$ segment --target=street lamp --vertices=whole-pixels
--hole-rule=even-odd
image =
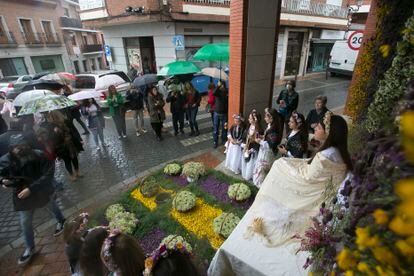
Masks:
[[[355,6],[351,6],[348,2],[347,7],[347,28],[346,30],[344,40],[346,36],[350,28],[352,21],[352,17],[354,13],[358,12],[361,6],[362,6],[363,0],[357,0],[356,7]]]

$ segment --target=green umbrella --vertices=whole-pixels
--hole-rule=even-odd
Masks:
[[[54,110],[62,109],[77,105],[74,101],[64,96],[58,95],[46,95],[44,97],[30,101],[26,102],[21,109],[18,114],[18,116],[33,114],[37,113],[46,112]]]
[[[194,56],[194,59],[200,60],[213,61],[228,61],[229,59],[229,44],[227,43],[214,43],[212,44],[208,44],[199,49]]]
[[[159,71],[157,75],[160,76],[165,76],[178,75],[189,74],[198,73],[201,71],[200,70],[197,66],[190,62],[186,61],[176,61],[166,65]]]

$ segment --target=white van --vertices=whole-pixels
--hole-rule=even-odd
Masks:
[[[354,50],[349,47],[347,40],[343,40],[335,42],[330,54],[330,58],[329,63],[327,70],[332,76],[336,74],[348,75],[352,75],[358,54],[359,50]]]

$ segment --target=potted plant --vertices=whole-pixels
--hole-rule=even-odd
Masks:
[[[199,177],[205,175],[206,171],[204,164],[200,162],[187,162],[183,167],[182,174],[186,176],[188,182],[193,182],[197,180],[198,180]]]

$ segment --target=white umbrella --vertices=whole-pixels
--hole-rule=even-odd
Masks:
[[[73,106],[76,106],[76,102],[64,96],[53,94],[55,95],[49,95],[30,101],[26,102],[19,112],[18,116],[28,115],[62,109]]]
[[[124,81],[120,76],[112,74],[108,75],[105,75],[101,77],[97,80],[96,89],[99,90],[104,90],[108,89],[109,86],[112,85],[116,86],[120,84],[125,83],[125,79]]]
[[[67,84],[66,83],[65,80],[64,80],[56,73],[52,73],[41,77],[40,79],[46,80],[55,81],[63,85]]]
[[[84,90],[72,94],[67,97],[70,99],[76,101],[78,101],[86,99],[96,98],[100,97],[101,93],[102,92],[91,90]]]
[[[32,101],[46,96],[49,95],[54,95],[56,94],[49,90],[32,90],[30,91],[24,92],[19,94],[15,99],[13,102],[14,107],[19,107],[23,106],[26,102]]]
[[[228,80],[228,76],[225,72],[224,70],[212,67],[206,67],[208,68],[203,68],[201,71],[202,74],[208,76],[219,79],[226,81]]]

